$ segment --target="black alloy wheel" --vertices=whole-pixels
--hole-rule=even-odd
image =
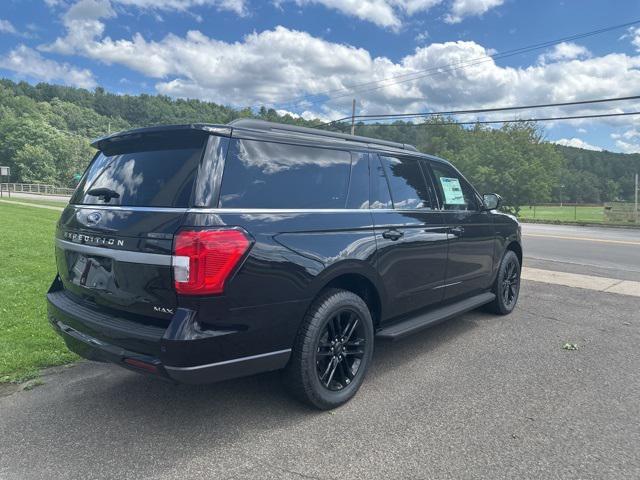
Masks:
[[[518,297],[520,281],[520,271],[517,259],[510,258],[506,266],[504,278],[503,277],[501,288],[501,293],[504,305],[512,309]]]
[[[320,383],[327,389],[332,391],[341,390],[349,385],[357,374],[364,358],[366,341],[362,319],[356,311],[348,309],[344,309],[337,312],[327,320],[320,336],[316,353],[316,369]]]
[[[361,297],[350,291],[338,289],[327,289],[319,295],[310,307],[299,329],[292,351],[290,361],[283,373],[285,383],[293,395],[305,403],[323,410],[335,408],[350,400],[360,388],[373,355],[374,339],[373,321],[368,306]]]
[[[508,249],[505,253],[501,261],[493,290],[496,297],[494,301],[487,305],[487,309],[495,314],[506,315],[512,312],[516,305],[518,300],[520,288],[520,275],[521,271],[520,262],[517,255],[512,251]]]

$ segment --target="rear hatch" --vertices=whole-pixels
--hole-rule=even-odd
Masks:
[[[82,303],[129,317],[141,317],[169,321],[178,303],[173,284],[171,261],[173,239],[192,201],[195,180],[208,136],[205,132],[197,130],[183,130],[137,135],[100,143],[101,149],[91,163],[59,221],[56,237],[56,258],[58,271],[66,292]]]

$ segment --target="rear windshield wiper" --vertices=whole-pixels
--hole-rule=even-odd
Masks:
[[[87,193],[88,195],[98,197],[102,199],[106,202],[109,202],[113,198],[119,198],[120,194],[114,190],[109,188],[102,187],[98,188],[93,188],[88,190]]]

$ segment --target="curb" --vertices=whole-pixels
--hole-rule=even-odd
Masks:
[[[583,226],[593,227],[597,227],[614,228],[620,229],[621,228],[636,229],[640,230],[640,225],[636,224],[611,224],[607,223],[587,222],[575,221],[549,220],[541,220],[525,218],[518,218],[518,221],[522,223],[542,224],[555,225]]]

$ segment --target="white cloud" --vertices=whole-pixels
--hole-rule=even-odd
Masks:
[[[612,139],[614,139],[616,147],[621,151],[625,153],[640,153],[640,129],[636,128],[632,128],[627,130],[621,134],[611,134]]]
[[[446,3],[450,5],[450,13],[445,17],[445,21],[452,23],[458,23],[468,16],[480,15],[493,8],[502,4],[505,0],[277,0],[276,5],[280,7],[284,1],[293,1],[300,6],[311,4],[319,4],[347,15],[371,22],[379,26],[397,30],[403,25],[405,18],[410,17],[418,13],[430,11],[433,7]]]
[[[362,20],[369,21],[383,27],[388,27],[394,29],[401,27],[401,21],[396,10],[390,1],[386,0],[294,0],[298,5],[317,4],[321,4],[328,8],[337,10],[344,14],[356,17]]]
[[[115,12],[112,8],[109,0],[80,0],[71,6],[64,16],[65,25],[77,20],[86,20],[103,18],[107,18],[115,16]]]
[[[283,116],[288,115],[296,119],[301,118],[307,120],[312,120],[316,119],[324,121],[331,121],[325,114],[316,112],[309,111],[305,111],[301,113],[296,113],[288,110],[282,109],[277,109],[276,112],[278,115]]]
[[[588,143],[578,138],[573,137],[569,139],[565,138],[557,140],[551,142],[559,145],[578,148],[589,150],[598,151],[603,151],[603,148]]]
[[[637,27],[632,33],[632,40],[631,42],[633,46],[635,46],[638,51],[640,51],[640,27]]]
[[[482,15],[491,9],[500,6],[504,3],[504,0],[453,0],[450,13],[445,18],[446,23],[460,23],[465,17],[472,16],[478,16]]]
[[[221,41],[194,30],[183,36],[170,34],[158,40],[151,40],[138,32],[127,38],[112,38],[105,35],[104,17],[113,14],[108,10],[95,8],[86,15],[64,16],[67,34],[41,49],[66,54],[81,55],[109,65],[121,65],[156,80],[157,92],[177,97],[191,97],[239,106],[267,104],[282,109],[308,112],[312,114],[340,117],[350,112],[351,98],[357,97],[359,113],[389,113],[543,103],[635,95],[640,81],[640,56],[617,54],[587,58],[581,55],[569,62],[540,63],[521,68],[500,66],[487,56],[491,51],[472,41],[463,41],[429,44],[396,61],[383,57],[374,57],[365,49],[328,41],[303,32],[281,27],[250,34],[236,42]],[[604,104],[588,107],[574,107],[570,110],[549,109],[543,115],[591,113],[640,109],[640,102],[620,104]],[[307,101],[291,104],[291,100],[332,90],[331,99],[320,105]],[[539,111],[495,115],[491,118],[529,118],[539,115]],[[354,93],[350,87],[367,82],[381,82],[364,86]],[[609,119],[609,123],[622,125],[623,119]],[[588,121],[573,121],[579,127]],[[96,4],[100,0],[82,0]]]
[[[626,33],[621,36],[619,40],[629,39],[631,43],[636,49],[636,50],[640,52],[640,27],[631,27],[627,29]]]
[[[294,3],[301,7],[308,5],[316,4],[365,21],[371,22],[382,27],[398,31],[406,19],[418,13],[426,12],[439,5],[450,5],[450,12],[443,19],[450,23],[458,23],[468,16],[479,15],[502,4],[505,0],[271,0],[274,6],[281,9],[284,2]],[[79,11],[83,18],[88,18],[94,12],[93,18],[106,18],[105,11],[113,12],[112,7],[133,8],[144,10],[169,10],[186,12],[195,7],[209,6],[221,10],[231,11],[241,16],[249,15],[250,0],[77,0],[70,9]],[[43,0],[51,7],[68,6],[72,0]],[[96,13],[102,8],[102,14]]]
[[[133,6],[142,9],[171,10],[180,11],[186,11],[194,7],[203,6],[209,6],[214,7],[220,10],[225,10],[234,12],[241,16],[247,13],[246,0],[112,0],[116,3],[127,6]]]
[[[6,55],[0,58],[0,68],[12,71],[21,76],[26,76],[40,81],[57,82],[61,82],[68,85],[84,88],[92,88],[96,86],[96,82],[92,74],[89,70],[76,68],[66,63],[61,63],[45,58],[38,52],[24,45],[20,45]]]
[[[415,41],[419,44],[424,44],[430,37],[429,33],[425,30],[417,34],[414,38]]]
[[[2,19],[0,19],[0,33],[17,34],[17,31],[10,21]]]
[[[72,4],[71,10],[75,8],[80,4],[79,9],[83,10],[90,15],[92,11],[95,12],[101,8],[107,7],[111,10],[113,6],[131,7],[143,10],[149,10],[176,11],[185,12],[195,7],[213,7],[219,10],[231,11],[241,15],[247,14],[247,4],[248,0],[88,0],[79,0]],[[67,7],[72,1],[59,0],[44,0],[49,7]],[[92,18],[99,18],[95,14]],[[100,15],[100,17],[105,17],[105,15]]]
[[[538,59],[539,63],[545,63],[559,61],[568,61],[580,58],[587,58],[591,56],[591,52],[586,47],[570,42],[564,42],[554,46],[552,50],[539,56]]]

